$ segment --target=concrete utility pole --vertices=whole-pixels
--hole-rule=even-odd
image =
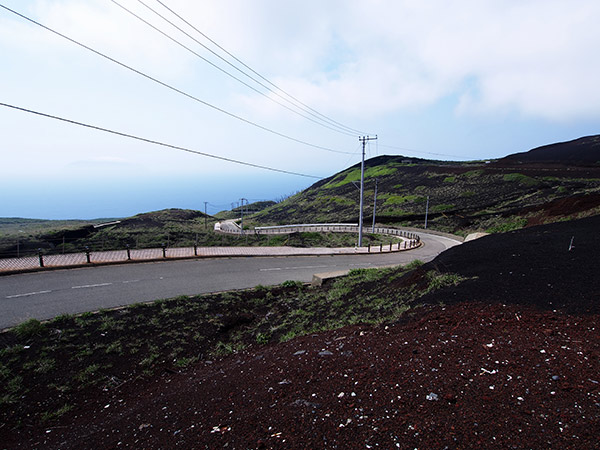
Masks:
[[[376,218],[376,210],[377,192],[377,177],[375,180],[375,188],[374,199],[373,214],[372,233],[374,233],[375,224]]]
[[[429,200],[429,196],[427,196],[426,210],[425,217],[425,223],[424,228],[427,229],[428,219]]]
[[[362,149],[361,172],[360,200],[359,225],[359,234],[358,247],[362,247],[363,221],[363,209],[364,187],[364,168],[365,150],[366,142],[370,140],[377,140],[377,134],[375,137],[363,136],[358,139],[362,142]]]
[[[246,203],[247,204],[248,204],[248,200],[244,198],[242,198],[240,199],[241,223],[241,232],[242,236],[244,234],[243,221],[243,216],[244,212],[243,210],[244,202],[245,199]]]
[[[204,204],[205,208],[204,207],[205,213],[205,231],[207,228],[207,203],[209,202],[205,201],[204,200]]]

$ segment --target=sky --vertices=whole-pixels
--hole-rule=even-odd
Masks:
[[[0,217],[77,218],[119,217],[170,207],[220,211],[245,198],[251,201],[282,198],[361,161],[361,136],[376,137],[366,145],[366,158],[387,154],[456,161],[497,158],[543,145],[600,133],[600,60],[596,55],[600,44],[600,3],[596,0],[429,0],[251,0],[0,0]],[[172,146],[160,145],[35,114],[24,109]],[[18,16],[6,7],[81,44],[88,49]]]

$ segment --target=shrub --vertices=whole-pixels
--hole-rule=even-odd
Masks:
[[[540,183],[537,179],[518,173],[504,174],[503,180],[509,182],[517,182],[524,185],[529,186],[534,186]]]

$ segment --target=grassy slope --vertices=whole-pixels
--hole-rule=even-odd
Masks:
[[[373,211],[374,186],[377,178],[377,222],[406,226],[423,226],[427,199],[429,195],[429,226],[439,230],[465,234],[471,231],[505,231],[525,226],[530,220],[535,223],[558,220],[551,217],[542,220],[537,216],[544,215],[543,205],[563,198],[592,194],[595,200],[584,206],[581,211],[566,211],[566,217],[600,212],[600,167],[573,168],[536,166],[524,164],[458,163],[411,159],[392,156],[383,156],[369,159],[365,165],[365,207],[366,223],[370,223]],[[333,176],[318,182],[306,190],[255,215],[254,219],[260,223],[343,222],[357,222],[359,191],[353,183],[360,179],[360,166],[356,165]]]
[[[70,316],[60,316],[45,324],[32,319],[0,335],[0,419],[10,427],[26,426],[31,420],[50,423],[85,399],[90,390],[108,389],[142,376],[148,376],[164,370],[181,370],[200,359],[208,359],[232,353],[251,345],[282,342],[297,336],[359,323],[378,323],[395,320],[410,308],[424,294],[462,282],[459,276],[431,271],[414,286],[400,283],[407,271],[418,267],[418,263],[403,269],[359,269],[327,286],[316,289],[292,281],[273,287],[259,286],[252,290],[201,296],[186,296],[113,310]]]

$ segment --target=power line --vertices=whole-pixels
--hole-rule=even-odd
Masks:
[[[335,153],[346,154],[350,154],[347,152],[336,150],[307,142],[276,131],[256,123],[211,104],[164,82],[113,58],[71,38],[36,21],[5,6],[0,3],[0,7],[26,20],[87,50],[112,62],[158,84],[184,96],[224,114],[260,129],[292,141],[315,148]]]
[[[310,110],[299,106],[272,89],[245,71],[241,69],[198,40],[154,9],[141,0],[137,1],[155,14],[218,58],[262,87],[301,111],[313,116],[316,120],[285,105],[268,96],[264,93],[251,88],[275,103],[321,126],[346,135],[355,136],[356,132],[352,129],[343,125],[337,123],[331,119],[327,118],[322,118]],[[232,55],[221,47],[186,21],[179,15],[165,5],[159,2],[163,6],[182,21],[216,45],[228,54]],[[219,69],[237,80],[234,76],[220,68]],[[174,40],[172,37],[168,36],[170,39]],[[248,85],[243,82],[241,83],[247,86]],[[209,64],[214,65],[210,61]],[[110,0],[115,3],[115,0]]]
[[[212,62],[184,44],[160,29],[129,9],[119,3],[115,0],[110,0],[116,5],[137,19],[153,29],[165,37],[199,58],[216,69],[242,84],[250,89],[291,112],[300,116],[316,124],[324,127],[336,132],[350,136],[354,136],[354,134],[331,127],[293,109],[269,96]],[[225,60],[184,31],[144,3],[139,0],[142,4],[176,28],[226,62],[231,65],[232,64]],[[269,90],[269,88],[260,83],[259,84]],[[232,65],[232,67],[237,68]]]
[[[456,158],[470,159],[470,157],[458,155],[454,155],[439,153],[429,152],[406,148],[401,147],[382,144],[377,144],[381,147],[411,152],[439,156],[455,157]]]
[[[284,170],[243,161],[202,152],[184,147],[173,145],[150,139],[89,124],[44,113],[13,105],[0,102],[0,106],[6,107],[36,115],[96,130],[148,143],[207,157],[247,166],[286,174],[318,179],[322,179],[322,177],[295,172]]]
[[[348,131],[355,134],[366,134],[363,132],[342,124],[310,107],[299,100],[284,90],[273,83],[265,77],[239,59],[216,42],[165,4],[160,0],[155,0],[161,5],[170,12],[218,48],[237,62],[270,85],[278,91],[286,95],[287,97],[303,107],[303,109],[313,115],[319,116],[324,120]],[[202,44],[200,44],[217,56],[240,71],[241,70]],[[257,82],[253,77],[242,71],[247,76]],[[282,98],[278,93],[268,88],[269,90]],[[138,1],[146,6],[141,0]]]

